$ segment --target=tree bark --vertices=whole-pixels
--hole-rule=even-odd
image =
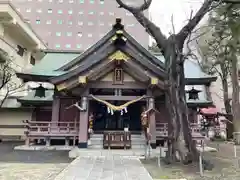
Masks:
[[[232,70],[231,74],[232,86],[233,91],[232,92],[232,107],[233,123],[235,135],[235,142],[236,144],[240,144],[240,106],[239,97],[239,93],[240,87],[239,89],[238,74],[238,62],[237,57],[235,53],[233,53],[232,58],[232,65],[231,70]]]
[[[180,48],[176,47],[177,43],[176,42],[176,36],[172,35],[168,40],[169,41],[166,53],[164,55],[166,62],[166,68],[168,76],[167,82],[168,87],[167,94],[168,108],[171,119],[169,126],[172,126],[173,131],[169,135],[171,141],[168,145],[169,152],[167,158],[171,161],[177,160],[176,158],[184,163],[189,163],[190,161],[194,161],[198,160],[198,154],[195,143],[193,142],[192,137],[191,130],[189,126],[188,115],[188,111],[185,94],[185,84],[184,67],[184,63],[183,56],[181,56],[181,52],[177,52]]]
[[[175,159],[177,153],[179,156],[179,160],[186,163],[190,153],[191,157],[192,155],[191,160],[198,160],[198,155],[195,144],[193,142],[188,120],[188,110],[185,97],[185,89],[184,66],[184,58],[182,50],[186,39],[210,8],[214,0],[206,0],[198,11],[180,31],[179,33],[171,36],[167,39],[164,35],[159,27],[158,27],[146,17],[144,16],[143,11],[149,8],[151,4],[152,0],[144,0],[144,4],[140,6],[136,7],[129,5],[125,4],[122,0],[116,0],[120,7],[125,9],[132,13],[140,24],[145,27],[147,32],[154,38],[157,44],[165,58],[165,63],[168,76],[167,79],[167,86],[166,98],[168,102],[168,108],[171,119],[169,123],[173,130],[169,136],[170,142],[168,143],[169,147],[168,155],[172,160]]]
[[[222,83],[223,93],[224,106],[225,108],[226,114],[230,115],[232,114],[232,108],[230,102],[229,94],[228,83],[227,78],[228,80],[229,71],[226,66],[225,61],[222,63],[220,63],[221,74],[220,75]],[[233,124],[229,122],[227,122],[227,137],[228,139],[232,138],[233,134],[232,136],[233,130]],[[229,115],[228,120],[232,122],[232,117],[231,120]]]
[[[223,91],[223,95],[225,110],[227,114],[231,114],[231,110],[232,112],[229,96],[228,83],[227,78],[228,80],[228,74],[229,74],[225,64],[225,62],[221,63],[220,64],[220,68],[222,73],[221,74],[221,78]]]

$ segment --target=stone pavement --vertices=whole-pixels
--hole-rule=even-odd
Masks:
[[[57,180],[152,180],[152,179],[148,172],[144,167],[138,158],[134,157],[114,156],[79,156],[65,169],[54,179]]]

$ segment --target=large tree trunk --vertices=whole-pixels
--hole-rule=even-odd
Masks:
[[[233,91],[232,92],[232,107],[233,123],[235,135],[235,142],[238,144],[240,144],[240,106],[239,97],[239,93],[240,87],[239,89],[238,74],[238,63],[236,54],[233,54],[232,57],[232,65],[231,70],[232,70],[231,74],[232,86]]]
[[[232,112],[229,96],[228,83],[227,78],[228,80],[228,74],[229,74],[227,70],[226,65],[224,63],[220,63],[221,73],[221,77],[223,92],[223,97],[225,110],[227,114],[231,114],[231,110]]]
[[[230,103],[229,92],[228,85],[228,81],[227,81],[229,73],[228,74],[228,69],[226,68],[226,64],[224,63],[220,63],[221,73],[220,75],[221,77],[223,92],[223,97],[225,110],[228,115],[230,115],[232,114],[232,108]],[[233,128],[233,124],[229,122],[227,122],[227,137],[228,139],[232,138]],[[232,117],[230,120],[229,118],[232,116],[228,116],[228,119],[228,120],[232,122]]]
[[[174,161],[178,159],[184,163],[188,163],[190,161],[194,161],[198,160],[198,154],[195,143],[193,141],[190,126],[189,128],[188,114],[188,110],[186,102],[185,91],[184,63],[183,56],[182,58],[181,53],[177,52],[176,44],[174,35],[168,40],[172,42],[169,44],[168,51],[164,54],[166,62],[166,69],[168,74],[167,79],[168,84],[167,97],[166,99],[168,103],[168,108],[171,120],[169,125],[172,127],[172,131],[169,135],[171,143],[168,143],[169,149],[167,156],[170,161]]]

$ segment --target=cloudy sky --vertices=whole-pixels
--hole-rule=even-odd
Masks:
[[[191,9],[192,9],[194,13],[199,8],[203,1],[204,0],[153,0],[153,2],[150,8],[150,14],[152,19],[162,30],[167,36],[171,30],[172,32],[171,16],[173,16],[174,23],[176,31],[179,31],[181,27],[185,24],[188,18],[190,17]]]

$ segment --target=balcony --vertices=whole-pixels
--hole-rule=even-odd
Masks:
[[[9,64],[10,62],[12,67],[12,68],[16,70],[17,71],[21,72],[25,69],[26,61],[24,58],[24,55],[22,58],[21,56],[17,54],[17,50],[16,47],[13,46],[7,42],[4,38],[0,37],[0,49],[3,49],[1,50],[7,54],[5,56],[6,60],[10,60]]]
[[[63,137],[68,137],[70,138],[78,136],[79,127],[79,123],[75,122],[61,122],[35,121],[22,121],[24,122],[27,129],[27,130],[25,133],[27,137],[33,137],[37,138],[44,137],[56,137],[54,138]]]

